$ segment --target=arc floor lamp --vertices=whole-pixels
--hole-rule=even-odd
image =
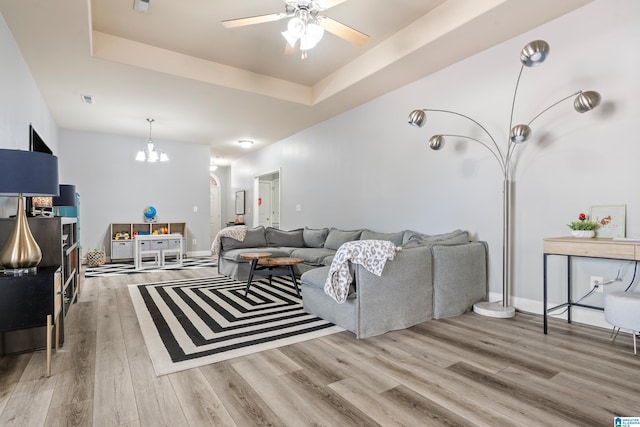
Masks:
[[[513,167],[512,160],[517,145],[526,142],[530,137],[532,132],[530,126],[537,118],[552,108],[566,100],[574,98],[573,105],[575,110],[580,113],[587,112],[599,105],[601,98],[600,93],[593,91],[579,91],[571,94],[555,102],[536,115],[526,124],[513,125],[513,114],[520,80],[525,67],[533,67],[541,64],[548,57],[550,48],[547,42],[540,40],[536,40],[526,45],[521,51],[520,58],[522,63],[513,95],[509,126],[509,135],[506,146],[501,148],[497,141],[483,125],[469,116],[453,111],[438,109],[418,109],[411,112],[409,116],[409,124],[418,127],[422,127],[426,124],[427,112],[444,113],[456,115],[472,122],[481,129],[488,139],[484,141],[470,136],[449,134],[432,136],[429,140],[429,147],[435,150],[439,150],[445,145],[445,137],[451,137],[467,139],[478,143],[490,151],[497,161],[501,169],[503,177],[503,270],[502,274],[503,290],[502,302],[481,302],[474,305],[474,311],[479,314],[492,317],[507,318],[515,315],[515,310],[510,304],[511,278],[511,202]]]

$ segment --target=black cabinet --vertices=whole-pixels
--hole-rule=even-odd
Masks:
[[[0,355],[29,351],[46,347],[52,331],[46,329],[46,313],[51,314],[56,325],[60,330],[60,342],[64,342],[64,316],[56,317],[58,313],[55,304],[60,304],[63,314],[67,313],[72,303],[76,301],[79,289],[80,267],[79,248],[77,238],[77,222],[75,218],[55,217],[32,217],[28,219],[30,229],[42,252],[42,259],[35,274],[27,274],[19,276],[4,275],[0,272]],[[14,219],[4,219],[0,220],[0,247],[4,244],[14,224]]]

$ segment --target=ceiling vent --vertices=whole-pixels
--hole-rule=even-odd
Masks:
[[[142,13],[150,13],[150,11],[152,0],[134,0],[134,10],[135,10]]]

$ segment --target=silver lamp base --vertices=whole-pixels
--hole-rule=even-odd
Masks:
[[[503,303],[491,302],[480,302],[473,305],[473,311],[478,314],[483,316],[497,318],[511,318],[515,316],[515,308],[508,306],[506,307],[501,304]]]

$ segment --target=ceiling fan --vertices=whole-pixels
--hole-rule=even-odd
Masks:
[[[347,0],[283,0],[285,4],[285,11],[277,13],[222,21],[223,26],[231,28],[289,19],[287,30],[281,33],[286,41],[284,54],[293,54],[299,49],[303,60],[308,57],[307,51],[315,47],[322,38],[325,30],[341,38],[358,46],[364,45],[368,41],[369,36],[335,20],[324,15],[320,15],[321,12],[346,1]]]

